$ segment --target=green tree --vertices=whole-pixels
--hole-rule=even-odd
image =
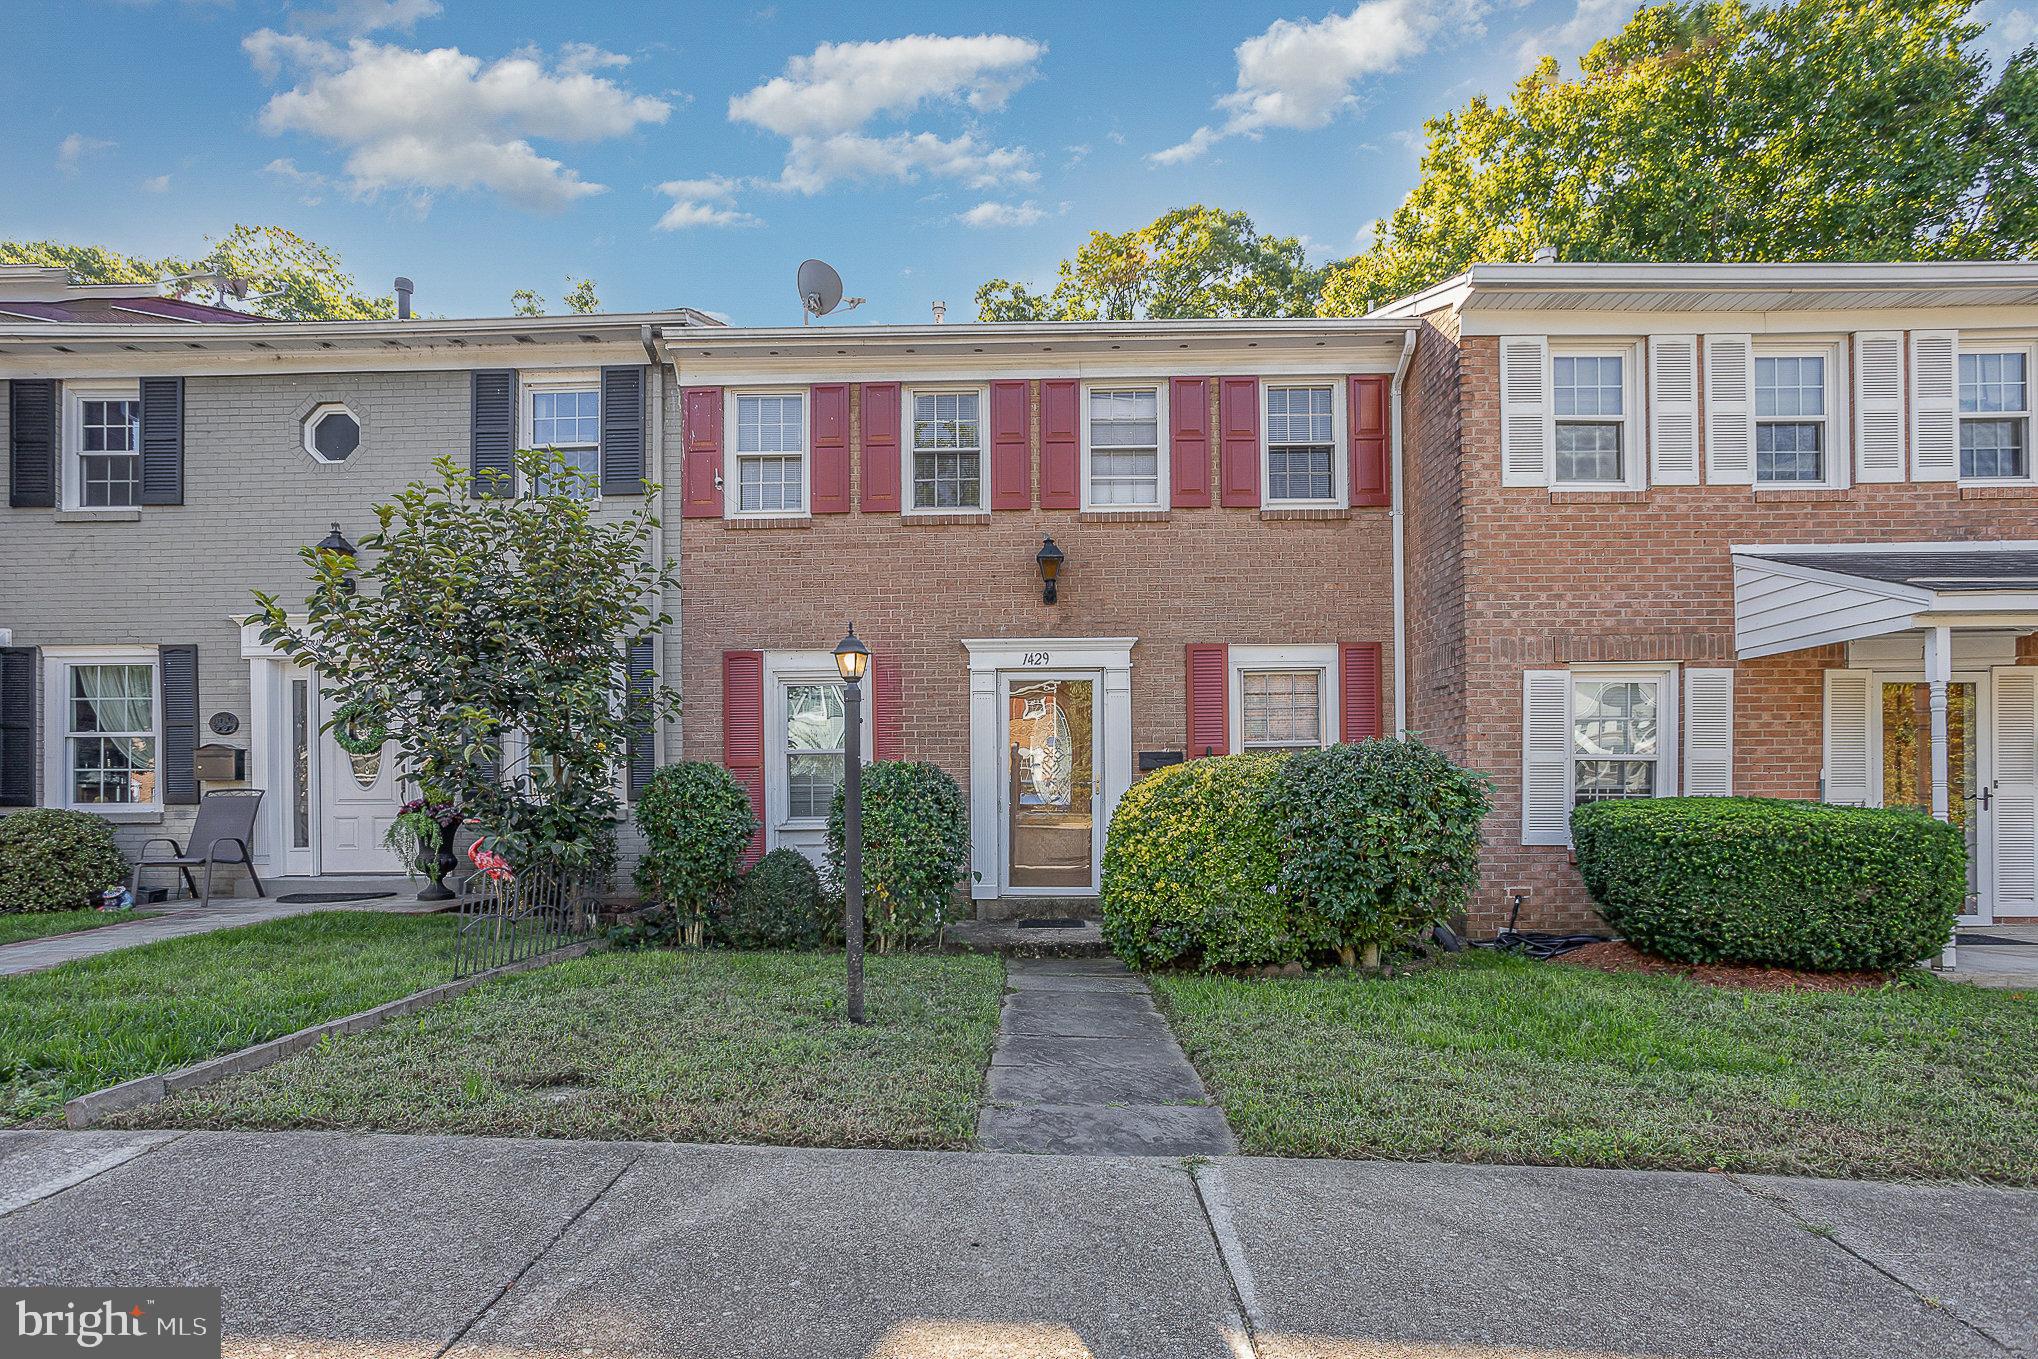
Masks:
[[[544,314],[546,299],[531,289],[517,289],[511,294],[512,314],[519,316],[539,316]]]
[[[569,287],[562,300],[569,311],[579,314],[594,314],[601,310],[594,280],[587,278],[575,279],[569,274],[565,279]],[[512,314],[520,316],[539,316],[545,314],[547,299],[533,290],[521,287],[511,293]]]
[[[1772,8],[1715,0],[1648,7],[1585,55],[1573,80],[1548,56],[1499,105],[1479,96],[1457,111],[1431,120],[1418,185],[1391,215],[1375,224],[1373,245],[1332,271],[1323,292],[1322,314],[1346,316],[1424,288],[1481,261],[1526,261],[1545,244],[1566,261],[1769,261],[2015,258],[2038,243],[2038,51],[2026,47],[1995,73],[1979,47],[1973,0],[1798,0]]]
[[[1325,271],[1309,266],[1298,238],[1261,235],[1246,213],[1193,206],[1168,211],[1149,225],[1118,234],[1095,230],[1073,259],[1061,261],[1054,289],[1042,295],[1003,278],[987,281],[976,292],[979,317],[983,321],[1297,316],[1313,314]]]
[[[616,790],[632,726],[677,711],[677,694],[661,684],[632,690],[626,660],[630,648],[670,623],[657,602],[676,582],[674,562],[658,562],[648,551],[656,524],[648,497],[628,514],[594,513],[593,481],[550,450],[516,454],[521,495],[476,498],[470,474],[450,457],[437,460],[437,480],[414,482],[374,510],[378,527],[360,543],[361,559],[315,548],[303,550],[313,581],[300,626],[273,596],[257,592],[264,635],[295,661],[316,669],[341,721],[370,743],[378,731],[393,748],[400,773],[434,802],[451,802],[480,823],[484,842],[518,867],[551,866],[600,875],[613,865],[613,825],[625,812]]]
[[[172,256],[159,259],[125,255],[102,247],[51,241],[0,241],[0,263],[65,267],[79,283],[135,282],[149,283],[202,273],[220,273],[248,280],[251,313],[284,320],[386,319],[395,315],[393,297],[364,295],[336,253],[280,226],[235,225],[224,237],[206,242],[206,251],[192,258]],[[206,281],[187,278],[169,286],[170,294],[208,300]]]

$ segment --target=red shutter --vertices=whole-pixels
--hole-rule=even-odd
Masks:
[[[1255,378],[1220,378],[1220,499],[1224,507],[1257,507],[1260,503],[1260,446],[1259,385]]]
[[[1229,753],[1228,728],[1228,646],[1224,644],[1190,644],[1186,646],[1187,756],[1197,758],[1208,754],[1223,755]]]
[[[1032,503],[1030,441],[1029,436],[1029,383],[1025,381],[1005,381],[991,383],[991,483],[990,506],[993,510],[1027,510]]]
[[[812,512],[816,514],[846,513],[850,510],[849,389],[846,384],[816,385],[810,389]]]
[[[1041,384],[1041,410],[1040,505],[1043,509],[1071,510],[1081,508],[1080,465],[1078,430],[1080,415],[1080,388],[1076,380],[1048,380]]]
[[[1175,508],[1208,508],[1211,504],[1211,473],[1209,431],[1209,397],[1208,380],[1203,378],[1176,378],[1171,381],[1169,401],[1171,506]]]
[[[865,383],[861,388],[861,510],[866,513],[900,511],[901,433],[901,391],[898,383]]]
[[[1389,451],[1390,417],[1390,379],[1386,374],[1356,375],[1349,378],[1350,462],[1351,505],[1357,506],[1388,506],[1391,502]]]
[[[1349,743],[1380,737],[1382,733],[1382,713],[1381,646],[1378,642],[1340,645],[1340,740]]]
[[[719,388],[686,388],[682,404],[684,448],[682,475],[682,517],[721,517],[724,513],[721,480],[722,464],[723,391]]]
[[[887,651],[874,654],[870,663],[871,716],[873,725],[873,758],[878,761],[896,761],[904,758],[901,703],[902,673],[897,657]]]
[[[755,651],[729,651],[723,653],[723,765],[748,794],[757,828],[744,860],[746,867],[756,862],[764,853],[765,780],[764,773],[765,744],[762,652]]]

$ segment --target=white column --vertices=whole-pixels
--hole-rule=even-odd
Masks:
[[[1950,627],[1938,626],[1927,631],[1925,641],[1925,670],[1929,693],[1932,791],[1931,814],[1936,819],[1950,822],[1950,770],[1948,724],[1951,663]],[[1950,936],[1941,954],[1941,969],[1951,969],[1956,965],[1954,940]]]
[[[998,676],[995,669],[977,666],[973,657],[970,674],[971,767],[970,771],[971,889],[972,899],[996,899],[1000,893],[1001,869],[999,861],[1000,825],[1000,780],[1008,766],[1001,748],[1003,735],[998,704]]]

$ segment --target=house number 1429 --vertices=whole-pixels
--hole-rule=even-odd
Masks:
[[[1022,654],[1022,664],[1028,667],[1043,667],[1048,665],[1050,660],[1050,654],[1046,652],[1030,652]]]

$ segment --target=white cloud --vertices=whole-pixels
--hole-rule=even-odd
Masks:
[[[158,194],[167,192],[171,185],[171,176],[166,174],[145,178],[139,187],[145,192]]]
[[[1545,54],[1553,55],[1566,62],[1586,52],[1598,41],[1622,28],[1640,7],[1639,0],[1577,0],[1573,14],[1563,23],[1526,34],[1517,45],[1516,58],[1522,70],[1527,71]]]
[[[1023,148],[988,146],[967,133],[946,140],[930,132],[901,133],[881,137],[847,133],[821,138],[794,138],[776,187],[812,196],[837,183],[878,181],[913,182],[923,173],[957,180],[974,189],[1037,184],[1040,174],[1031,168],[1031,154]]]
[[[1998,71],[2020,50],[2038,40],[2038,15],[2030,9],[2006,0],[1991,0],[1976,7],[1970,18],[1988,26],[1977,44]]]
[[[346,186],[358,196],[401,189],[426,198],[438,190],[489,190],[530,209],[556,210],[606,187],[583,180],[578,171],[533,149],[530,137],[581,143],[626,135],[642,124],[663,122],[671,110],[668,102],[632,93],[584,69],[587,49],[571,49],[552,68],[528,51],[488,63],[454,48],[419,50],[356,39],[342,46],[265,29],[249,35],[242,44],[258,70],[273,77],[289,70],[297,85],[270,98],[259,119],[267,133],[302,132],[346,149]]]
[[[670,231],[702,226],[717,227],[762,225],[761,219],[734,206],[736,195],[742,186],[738,181],[722,176],[710,176],[706,178],[668,181],[657,186],[657,191],[675,200],[656,224],[656,229]]]
[[[292,6],[289,15],[292,26],[301,31],[332,32],[351,37],[386,29],[410,32],[420,20],[438,16],[444,10],[440,0],[329,0],[322,6]]]
[[[617,68],[628,66],[632,60],[629,56],[605,50],[594,44],[582,42],[568,42],[561,47],[558,65],[561,71],[576,73],[589,72],[605,68]]]
[[[58,170],[66,175],[74,175],[78,173],[82,161],[88,157],[115,148],[116,142],[92,138],[77,132],[72,132],[62,139],[57,148],[56,163]]]
[[[1243,135],[1256,138],[1269,129],[1312,130],[1326,125],[1357,102],[1356,85],[1365,78],[1391,72],[1408,58],[1422,53],[1449,26],[1454,35],[1477,31],[1487,0],[1365,0],[1347,14],[1332,14],[1318,21],[1279,20],[1236,47],[1237,88],[1216,102],[1226,116],[1221,123],[1198,128],[1187,140],[1149,155],[1152,162],[1165,165],[1196,159],[1221,139]]]
[[[962,213],[956,215],[956,220],[967,226],[975,228],[1020,227],[1034,225],[1050,215],[1031,200],[1016,204],[992,200],[982,202]]]

